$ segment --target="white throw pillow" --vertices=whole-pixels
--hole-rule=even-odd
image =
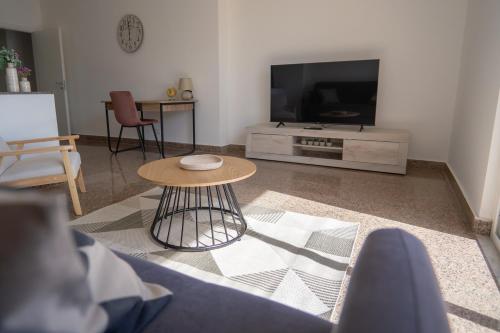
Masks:
[[[1,174],[8,168],[18,160],[15,156],[9,156],[1,158],[0,163],[0,174]],[[1,137],[0,138],[0,152],[2,152],[11,151],[10,147],[7,144],[5,140]]]
[[[142,331],[168,303],[172,294],[169,290],[157,284],[143,282],[130,265],[106,247],[86,235],[76,232],[71,233],[66,223],[67,219],[66,197],[62,196],[55,197],[33,191],[20,191],[0,188],[0,332],[17,333],[26,332],[49,333],[133,333]]]
[[[168,289],[160,285],[143,281],[129,264],[103,245],[85,234],[73,231],[73,236],[78,250],[84,259],[86,274],[86,280],[90,290],[93,305],[92,317],[87,320],[86,332],[107,332],[132,333],[142,331],[169,302],[172,294]]]

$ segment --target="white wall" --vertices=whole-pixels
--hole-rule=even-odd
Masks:
[[[447,161],[451,125],[454,109],[465,20],[466,0],[381,0],[377,1],[357,0],[316,0],[312,1],[294,0],[231,0],[229,12],[229,61],[230,85],[228,115],[228,141],[232,143],[244,143],[244,126],[269,120],[269,64],[375,58],[381,58],[379,94],[376,126],[390,128],[405,128],[411,130],[410,158],[426,160]]]
[[[319,0],[305,2],[296,0],[255,1],[239,0],[174,1],[149,0],[147,6],[132,0],[89,1],[67,0],[41,0],[45,25],[62,25],[64,35],[72,129],[80,134],[103,135],[105,131],[100,100],[106,98],[108,90],[131,89],[138,98],[162,98],[167,85],[174,84],[179,76],[188,75],[193,76],[199,105],[197,133],[200,143],[219,145],[244,142],[244,127],[269,119],[269,64],[276,63],[372,58],[382,58],[377,125],[381,127],[409,128],[413,135],[409,157],[420,159],[446,161],[458,75],[462,35],[465,17],[466,0],[416,1],[383,0],[379,1]],[[145,41],[138,53],[129,55],[120,50],[116,42],[116,26],[120,17],[127,13],[136,13],[145,25]],[[189,114],[173,114],[167,120],[167,141],[190,142]]]
[[[40,0],[0,0],[0,28],[29,32],[32,32],[41,28],[42,24],[42,19],[40,5]]]
[[[133,0],[42,0],[42,12],[45,26],[58,25],[62,26],[66,65],[72,130],[76,133],[91,135],[106,135],[103,106],[99,102],[104,99],[109,99],[109,90],[131,90],[137,99],[151,99],[166,98],[165,91],[168,86],[177,84],[178,77],[187,76],[193,77],[195,97],[200,101],[197,107],[197,138],[199,143],[214,145],[220,145],[218,104],[219,98],[218,11],[217,0],[150,0],[146,2]],[[136,53],[128,54],[121,50],[116,40],[116,31],[118,23],[122,16],[130,13],[137,15],[143,22],[145,34],[142,46]],[[168,114],[166,121],[166,141],[191,142],[191,114],[186,112]],[[127,134],[131,137],[137,136],[132,128]],[[119,129],[114,125],[113,132],[116,137]]]
[[[500,165],[496,162],[500,146],[500,135],[496,134],[497,139],[493,140],[495,114],[499,112],[498,107],[500,87],[500,0],[470,0],[468,10],[463,52],[462,66],[456,113],[453,125],[450,149],[449,165],[458,181],[467,200],[477,217],[488,219],[493,217],[493,211],[498,199],[498,189],[491,188],[499,185],[495,179],[500,178]],[[500,123],[500,115],[497,115],[496,124]],[[496,133],[500,132],[500,128],[496,128]]]
[[[493,123],[493,130],[486,173],[483,194],[480,211],[480,217],[486,217],[489,221],[495,217],[499,200],[500,202],[500,89],[499,91],[499,96],[495,119]]]
[[[269,119],[269,65],[273,63],[307,62],[347,59],[378,58],[382,59],[377,127],[408,128],[413,134],[409,157],[418,159],[446,161],[455,99],[465,18],[466,0],[418,1],[402,0],[318,0],[310,1],[288,0],[203,0],[149,0],[145,6],[143,2],[129,0],[41,0],[44,25],[61,25],[64,35],[72,129],[80,134],[105,135],[105,127],[100,100],[106,98],[109,90],[131,89],[137,98],[162,98],[166,87],[185,74],[193,77],[196,97],[200,100],[198,110],[197,133],[198,143],[218,145],[244,142],[244,127]],[[145,42],[137,53],[129,55],[121,51],[116,41],[116,27],[121,16],[127,13],[135,13],[142,19],[145,29]],[[168,117],[167,141],[189,142],[191,135],[189,114],[175,114]]]
[[[230,80],[231,79],[229,69],[230,41],[229,37],[230,27],[230,4],[232,0],[217,0],[218,10],[218,45],[219,67],[219,131],[218,129],[221,144],[226,145],[230,143],[227,139],[229,128],[228,120],[229,106],[229,97],[231,83]]]

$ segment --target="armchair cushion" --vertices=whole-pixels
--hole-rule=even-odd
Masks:
[[[61,153],[57,152],[55,153],[47,153],[38,155],[34,157],[28,157],[20,160],[16,160],[11,166],[0,175],[0,183],[10,182],[25,179],[48,176],[65,174],[65,171]],[[80,156],[78,152],[70,152],[68,153],[74,177],[76,177],[80,168],[81,162]]]
[[[9,156],[1,158],[0,159],[0,175],[2,175],[6,169],[7,169],[14,164],[17,160],[18,159],[14,156]],[[0,137],[0,152],[11,151],[10,147],[2,137]]]

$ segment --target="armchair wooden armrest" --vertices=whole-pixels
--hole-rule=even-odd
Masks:
[[[19,160],[21,155],[46,153],[53,152],[59,152],[63,163],[63,169],[61,173],[45,175],[39,175],[39,169],[36,164],[40,160],[35,157],[31,159],[27,159],[27,164],[28,175],[21,172],[16,174],[15,168],[13,167],[10,180],[3,180],[2,184],[14,187],[26,187],[67,182],[68,184],[74,210],[76,215],[81,215],[82,212],[75,181],[77,181],[81,192],[86,191],[81,168],[81,159],[76,159],[71,157],[69,152],[76,151],[75,140],[79,136],[68,136],[64,137],[59,137],[17,141],[12,141],[8,143],[17,145],[17,150],[0,151],[0,164],[5,157],[14,156]],[[24,144],[49,141],[62,141],[67,139],[70,144],[57,146],[38,147],[27,149],[23,149]],[[16,161],[13,165],[23,162]]]
[[[67,136],[61,136],[53,137],[39,138],[24,140],[18,140],[5,142],[9,145],[16,145],[16,149],[18,150],[22,150],[26,144],[39,143],[43,142],[58,141],[69,141],[69,143],[73,148],[70,150],[77,151],[76,146],[75,140],[79,139],[79,135],[69,135]]]
[[[79,139],[79,135],[70,135],[66,136],[61,136],[53,137],[39,138],[24,140],[19,140],[5,142],[9,145],[23,145],[32,143],[36,143],[54,141],[73,141]]]
[[[66,151],[67,152],[73,150],[73,146],[71,145],[62,145],[64,146],[59,146],[41,147],[22,150],[5,151],[1,152],[0,153],[0,158],[6,157],[9,156],[18,156],[28,154],[34,154],[52,152],[62,152]]]

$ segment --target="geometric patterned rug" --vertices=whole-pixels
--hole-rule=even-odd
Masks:
[[[340,289],[349,263],[354,242],[357,234],[358,224],[331,219],[242,204],[242,210],[249,228],[241,240],[223,248],[202,252],[181,252],[165,248],[154,241],[149,232],[161,194],[161,189],[157,188],[101,209],[68,223],[75,229],[84,232],[114,250],[120,251],[167,267],[205,281],[233,288],[270,299],[329,320],[335,307]]]

